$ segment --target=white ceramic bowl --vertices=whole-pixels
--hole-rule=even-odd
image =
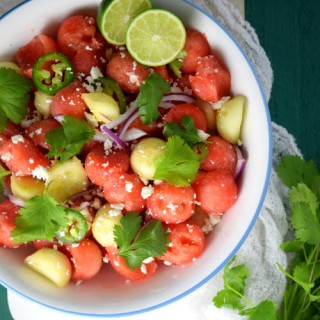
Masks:
[[[20,248],[16,250],[0,248],[0,280],[3,285],[27,298],[52,308],[77,314],[95,316],[115,316],[130,315],[158,308],[185,296],[198,288],[210,279],[227,263],[240,247],[248,235],[256,220],[264,200],[269,180],[272,155],[271,127],[267,104],[261,86],[253,68],[243,51],[232,37],[218,22],[195,6],[183,0],[154,0],[153,6],[167,9],[178,15],[187,26],[193,27],[205,33],[211,46],[221,54],[231,72],[232,80],[232,90],[234,94],[244,94],[247,98],[247,109],[244,122],[242,139],[247,156],[247,165],[240,183],[240,193],[237,202],[224,216],[218,227],[208,238],[206,248],[202,256],[195,262],[185,267],[169,267],[163,268],[147,281],[128,284],[113,272],[109,274],[107,270],[102,270],[95,279],[83,283],[79,286],[71,285],[64,289],[58,289],[24,266],[23,261],[27,254],[27,248]],[[0,61],[11,58],[16,49],[41,32],[53,34],[60,22],[69,15],[79,12],[94,13],[100,0],[28,0],[0,19],[1,44],[0,49]]]

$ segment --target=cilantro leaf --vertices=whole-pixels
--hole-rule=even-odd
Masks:
[[[292,225],[295,230],[295,235],[297,239],[305,243],[314,244],[320,244],[320,229],[319,220],[315,214],[312,211],[311,207],[306,203],[302,202],[294,204],[291,209],[292,213],[291,220]]]
[[[189,186],[194,179],[199,169],[200,164],[199,160],[197,156],[191,148],[187,145],[183,139],[178,136],[173,136],[168,139],[166,146],[164,150],[165,154],[162,156],[158,156],[154,159],[155,171],[154,178],[167,181],[170,184],[180,186]]]
[[[57,230],[66,227],[68,222],[65,208],[57,203],[53,198],[45,194],[42,196],[36,196],[27,201],[24,208],[19,209],[19,215],[15,220],[15,229],[10,233],[16,243],[33,241],[34,240],[42,240],[44,239],[52,241]]]
[[[1,165],[0,163],[0,200],[2,196],[4,191],[4,180],[6,179],[4,179],[7,175],[11,174],[11,172],[4,169]]]
[[[192,147],[195,143],[203,142],[203,138],[198,134],[198,131],[194,124],[194,121],[192,117],[188,116],[183,116],[181,119],[181,126],[179,123],[175,122],[169,122],[165,124],[164,129],[164,134],[167,138],[168,137],[176,135],[181,137],[188,145]]]
[[[219,308],[224,307],[241,310],[245,307],[241,301],[243,297],[245,287],[245,283],[248,276],[249,272],[248,268],[244,265],[239,265],[232,267],[231,266],[235,259],[235,257],[225,266],[223,275],[224,285],[224,289],[218,292],[218,294],[213,298],[213,302],[215,306]]]
[[[163,227],[161,221],[152,220],[143,227],[141,228],[142,217],[136,212],[131,212],[122,217],[119,225],[115,225],[114,230],[114,234],[115,240],[119,247],[118,255],[123,256],[128,267],[134,269],[141,267],[144,260],[150,257],[155,257],[163,255],[167,249],[166,245],[168,242],[167,229]]]
[[[241,301],[240,297],[234,292],[228,289],[223,289],[222,291],[221,289],[213,299],[213,301],[214,305],[218,308],[226,307],[232,309],[244,310],[245,306]]]
[[[274,302],[269,300],[265,300],[261,302],[258,305],[253,308],[247,309],[240,312],[241,315],[245,315],[249,316],[248,320],[277,320],[276,306]]]
[[[150,124],[157,119],[160,115],[158,110],[158,106],[162,98],[165,93],[170,92],[170,86],[168,82],[164,79],[157,73],[151,73],[145,80],[141,86],[139,94],[137,98],[137,105],[139,109],[141,121],[146,124]]]
[[[51,145],[51,150],[47,153],[47,157],[52,157],[56,159],[60,157],[61,162],[65,161],[81,152],[83,145],[90,139],[94,136],[94,130],[83,120],[75,118],[71,116],[65,116],[62,122],[62,127],[52,129],[47,133],[45,137],[47,143]]]
[[[282,157],[277,169],[277,172],[283,183],[289,188],[294,187],[299,183],[303,183],[307,185],[307,186],[311,188],[314,178],[319,174],[318,169],[314,161],[305,161],[301,158],[297,156],[287,155]]]
[[[32,82],[24,77],[16,71],[10,68],[0,67],[0,131],[4,128],[4,123],[9,119],[13,122],[17,124],[23,120],[27,114],[28,110],[28,104],[30,97],[29,93],[32,87]]]
[[[177,58],[173,60],[173,61],[169,63],[169,66],[174,73],[178,78],[181,78],[182,75],[180,69],[183,64],[183,62],[186,56],[187,56],[187,52],[184,50],[178,54]]]
[[[307,203],[309,205],[312,212],[315,216],[319,205],[316,195],[304,184],[300,183],[295,187],[291,188],[290,192],[289,193],[289,198],[290,202],[294,205],[295,204],[301,202]]]

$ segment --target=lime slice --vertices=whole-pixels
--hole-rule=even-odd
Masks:
[[[128,26],[134,18],[142,12],[146,10],[151,8],[151,4],[150,0],[103,0],[99,6],[97,18],[98,28],[99,26],[100,31],[106,40],[112,44],[117,45],[124,45],[125,43],[126,33]]]
[[[170,12],[160,9],[151,9],[143,12],[136,17],[129,26],[126,35],[126,46],[132,57],[141,64],[149,66],[161,66],[169,63],[174,60],[183,49],[185,44],[186,34],[185,27],[179,18]]]

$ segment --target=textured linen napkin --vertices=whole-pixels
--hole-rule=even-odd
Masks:
[[[236,262],[240,264],[244,263],[250,268],[250,274],[247,283],[247,296],[254,304],[266,299],[271,299],[280,305],[286,284],[285,276],[276,268],[276,262],[287,267],[287,257],[279,247],[283,241],[288,231],[287,215],[288,211],[288,205],[287,190],[280,181],[274,170],[282,155],[287,154],[301,155],[293,137],[282,127],[272,122],[273,138],[273,165],[269,187],[263,207],[255,225],[250,234],[238,252]],[[267,99],[270,99],[273,78],[273,74],[269,60],[260,44],[255,31],[234,6],[227,0],[197,0],[193,2],[218,19],[236,39],[244,50],[254,66],[259,77]],[[137,319],[177,319],[182,316],[184,320],[231,320],[246,319],[246,317],[240,316],[235,311],[224,308],[220,309],[213,307],[212,298],[223,288],[222,271],[200,288],[186,297],[174,303],[157,310],[144,314],[127,318],[132,320]],[[1,0],[0,7],[0,16],[22,0]],[[58,317],[45,317],[49,320],[58,319]],[[68,319],[77,319],[70,315]]]

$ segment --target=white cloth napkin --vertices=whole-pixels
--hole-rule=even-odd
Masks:
[[[271,299],[277,303],[281,302],[286,283],[285,277],[276,266],[277,262],[286,268],[287,264],[287,257],[279,248],[288,231],[287,216],[287,191],[278,178],[274,169],[283,154],[290,154],[301,155],[292,136],[283,128],[272,122],[273,136],[273,166],[270,183],[264,204],[258,219],[249,236],[237,254],[237,262],[246,264],[250,270],[250,275],[247,282],[247,290],[246,294],[253,303],[257,303],[265,299]],[[255,31],[232,4],[226,0],[194,0],[195,3],[214,16],[225,26],[236,39],[247,54],[258,74],[268,101],[271,93],[273,74],[269,60],[260,44]],[[223,286],[222,271],[211,280],[199,289],[188,296],[168,306],[146,314],[130,317],[131,320],[138,319],[176,319],[181,317],[185,320],[229,320],[245,319],[246,317],[239,316],[236,311],[223,308],[219,310],[213,306],[212,299]],[[20,0],[1,0],[0,7],[0,15],[15,5],[23,1]],[[74,319],[71,315],[68,319]]]

